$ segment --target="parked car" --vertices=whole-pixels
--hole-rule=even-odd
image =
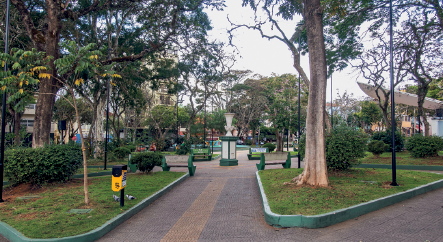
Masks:
[[[244,145],[244,142],[241,140],[237,140],[237,145]]]

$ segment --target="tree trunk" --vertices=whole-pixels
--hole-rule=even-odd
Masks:
[[[327,170],[325,148],[325,118],[326,96],[327,71],[324,40],[323,36],[322,13],[322,9],[320,4],[320,0],[304,0],[304,18],[306,22],[306,26],[308,41],[310,69],[310,74],[311,80],[309,88],[308,107],[306,125],[306,140],[305,165],[303,173],[299,176],[293,179],[299,185],[305,184],[315,186],[322,186],[324,187],[329,185]]]
[[[51,124],[54,104],[55,104],[55,96],[61,85],[53,78],[44,78],[40,80],[39,89],[39,94],[37,100],[33,132],[33,137],[32,148],[41,147],[45,144],[49,144],[51,128]],[[59,56],[59,45],[61,26],[60,12],[61,10],[59,1],[47,1],[47,10],[46,8],[47,15],[45,21],[47,29],[45,32],[45,50],[39,49],[42,45],[37,45],[36,48],[40,51],[45,51],[47,56],[52,56],[55,61]],[[53,76],[57,76],[56,68],[53,61],[51,60],[49,73]]]
[[[96,110],[95,130],[95,135],[94,133],[95,139],[95,147],[94,158],[96,158],[102,155],[103,154],[103,150],[101,145],[104,140],[103,137],[103,111],[104,103],[105,105],[104,99],[100,99]]]
[[[88,182],[87,161],[86,150],[84,143],[83,133],[81,128],[79,116],[76,102],[74,93],[72,89],[73,88],[69,88],[73,98],[73,102],[76,114],[76,118],[80,135],[80,139],[82,151],[83,158],[84,178],[84,188],[85,200],[84,200],[86,205],[89,205],[89,201]]]
[[[20,134],[21,124],[20,120],[22,116],[22,114],[24,113],[15,111],[14,114],[14,144],[15,146],[19,146],[20,144]]]

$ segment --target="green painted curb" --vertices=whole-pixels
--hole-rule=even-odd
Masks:
[[[220,154],[216,156],[211,158],[211,160],[214,160],[219,158],[220,156],[221,158],[221,154]]]
[[[219,165],[222,166],[238,166],[238,160],[234,159],[220,159]]]
[[[28,238],[12,227],[5,223],[0,221],[0,233],[6,238],[12,242],[26,242],[30,241],[47,242],[85,242],[94,241],[105,235],[107,233],[133,216],[152,203],[157,199],[189,177],[189,172],[164,188],[145,199],[130,209],[121,214],[120,214],[104,223],[104,225],[84,234],[73,236],[60,238],[44,239],[34,239]]]
[[[3,186],[8,185],[10,183],[7,181],[3,181]]]
[[[443,179],[402,192],[377,199],[346,208],[319,215],[308,216],[300,215],[284,215],[276,214],[272,212],[268,203],[258,172],[256,172],[256,177],[260,191],[263,205],[263,210],[266,222],[270,225],[277,227],[295,227],[318,228],[326,227],[338,223],[375,211],[388,206],[408,199],[427,192],[443,187]]]
[[[434,166],[414,165],[396,165],[397,170],[398,169],[405,170],[426,170],[439,171],[443,171],[443,166]],[[375,168],[392,169],[392,165],[382,164],[361,164],[355,167],[358,168]]]

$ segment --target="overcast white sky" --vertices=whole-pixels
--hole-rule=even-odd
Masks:
[[[277,40],[269,40],[261,38],[260,34],[256,31],[244,28],[236,31],[236,35],[233,42],[237,47],[240,52],[241,57],[238,57],[235,69],[244,70],[248,69],[258,74],[269,76],[273,73],[280,74],[290,73],[299,75],[292,65],[292,56],[285,44]],[[228,35],[226,30],[230,27],[227,16],[234,22],[239,24],[243,23],[252,22],[253,12],[249,7],[241,7],[242,0],[226,0],[227,7],[222,11],[207,11],[214,28],[210,33],[213,39],[217,39],[228,44]],[[337,90],[341,95],[346,91],[354,94],[354,98],[367,97],[360,89],[356,82],[357,74],[352,72],[351,68],[348,68],[339,73],[334,73],[332,77],[333,89],[333,99],[337,98]],[[282,25],[288,35],[292,35],[297,22],[295,20],[290,22],[283,21]],[[302,57],[302,66],[309,77],[309,64],[308,55]],[[329,78],[327,90],[327,102],[331,101],[331,82]],[[359,82],[366,82],[365,79],[360,78]],[[295,16],[295,18],[301,18],[301,16]]]

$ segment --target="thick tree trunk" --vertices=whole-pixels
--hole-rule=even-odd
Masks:
[[[293,179],[298,185],[327,186],[329,185],[327,170],[325,148],[325,117],[326,97],[327,71],[324,40],[323,36],[322,13],[322,9],[320,4],[320,0],[304,0],[304,18],[306,22],[306,26],[308,41],[310,69],[310,74],[311,80],[309,88],[309,92],[308,107],[306,125],[306,140],[305,165],[303,173],[299,176]]]
[[[49,144],[51,128],[51,124],[53,109],[55,102],[55,96],[61,85],[53,78],[46,78],[41,80],[39,87],[39,94],[37,100],[36,110],[33,131],[33,140],[32,144],[33,148],[41,147],[45,144]],[[59,1],[47,1],[47,10],[46,8],[47,15],[45,21],[47,28],[45,32],[45,50],[39,49],[42,45],[37,45],[36,48],[41,51],[45,51],[47,56],[52,56],[55,61],[59,56],[59,46],[61,26],[60,12],[61,10]],[[56,68],[53,62],[50,62],[50,69],[49,71],[52,76],[57,76]]]
[[[103,150],[101,145],[104,140],[103,135],[103,108],[105,103],[103,99],[100,99],[96,110],[95,130],[95,135],[94,133],[95,141],[94,158],[97,158],[103,154]]]
[[[14,114],[14,144],[15,146],[19,146],[20,144],[20,138],[21,140],[20,134],[21,124],[20,120],[21,118],[23,113],[15,111]]]

